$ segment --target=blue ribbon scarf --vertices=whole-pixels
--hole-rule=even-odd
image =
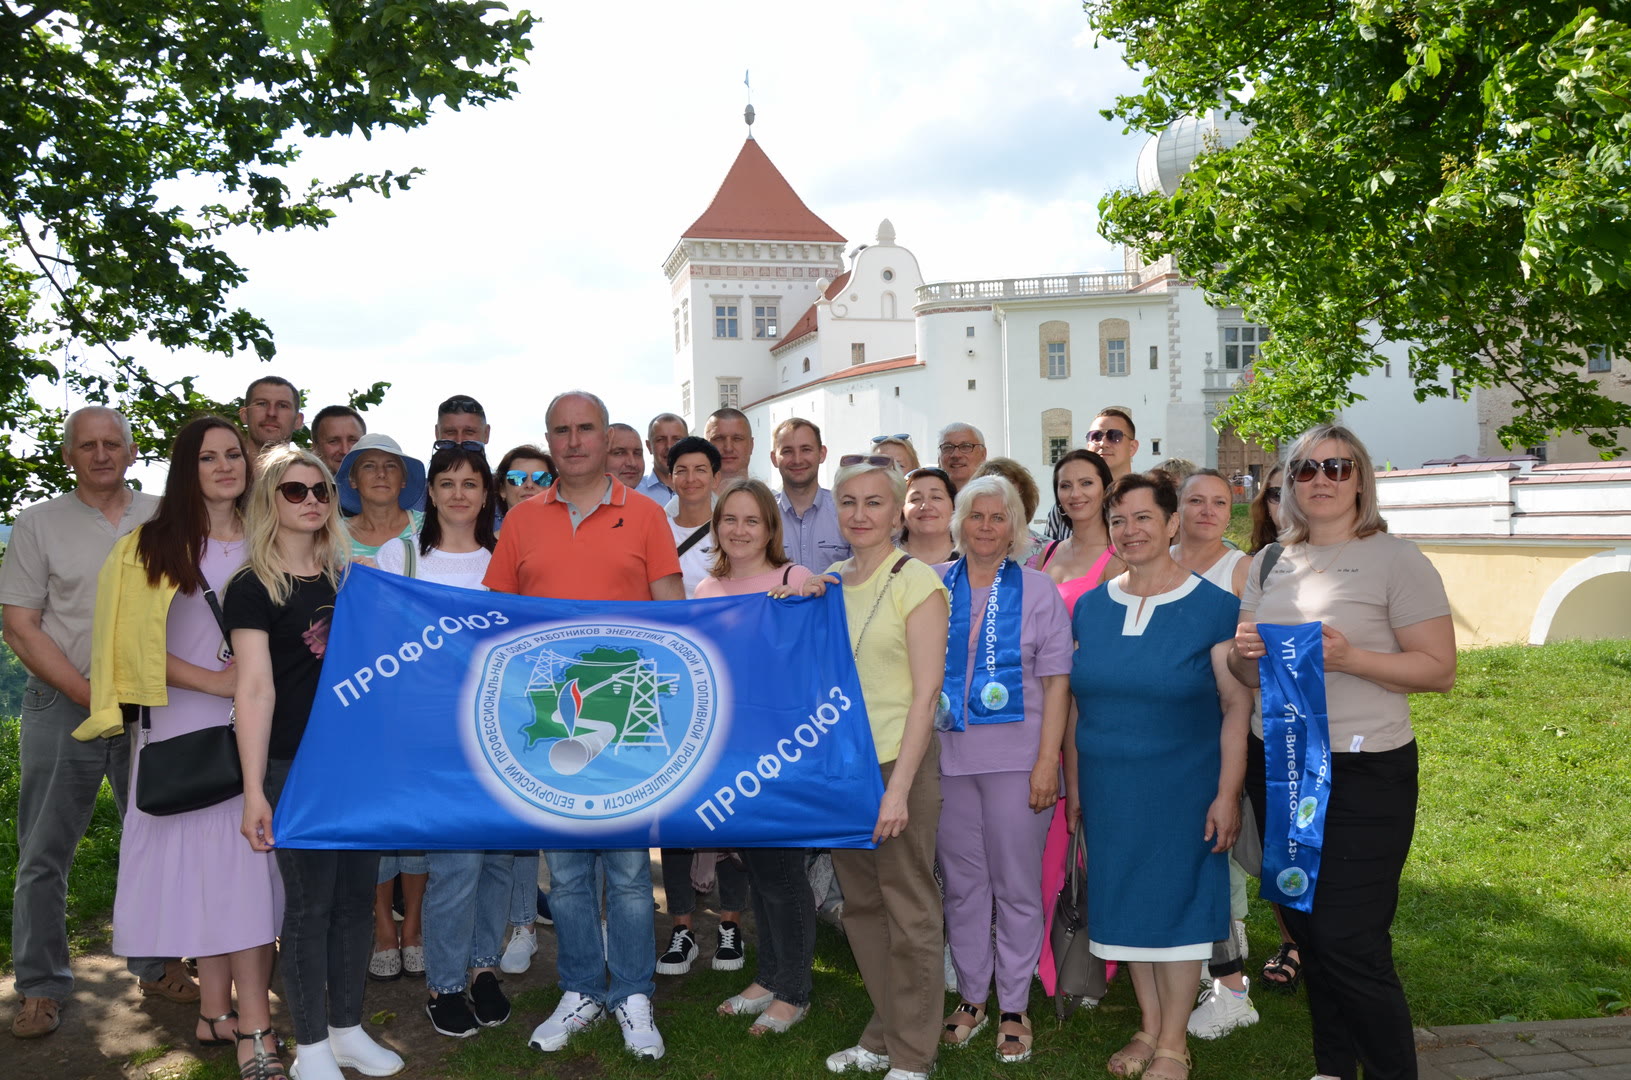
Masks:
[[[1257,624],[1265,645],[1265,655],[1259,662],[1266,773],[1266,804],[1260,896],[1306,913],[1312,909],[1320,863],[1325,822],[1331,787],[1331,760],[1320,622],[1289,626]]]
[[[963,732],[965,721],[976,724],[998,724],[1024,721],[1025,716],[1021,644],[1023,605],[1022,570],[1012,558],[1003,560],[987,596],[976,644],[972,679],[967,678],[968,655],[966,641],[971,615],[972,594],[965,556],[949,567],[944,579],[951,596],[950,629],[941,699],[942,715],[949,709],[949,723],[940,729]]]

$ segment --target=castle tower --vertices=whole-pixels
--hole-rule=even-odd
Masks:
[[[781,341],[786,328],[822,296],[817,284],[837,278],[845,269],[845,238],[809,209],[750,134],[710,204],[698,219],[685,230],[663,265],[671,288],[676,383],[681,387],[681,413],[695,434],[710,413],[723,405],[738,407],[773,392],[775,381],[771,349]]]

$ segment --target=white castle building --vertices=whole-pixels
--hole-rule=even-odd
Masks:
[[[768,475],[769,435],[778,422],[796,414],[818,423],[831,452],[823,477],[829,482],[839,454],[868,449],[875,435],[907,433],[926,464],[935,462],[938,430],[950,421],[970,422],[984,433],[989,455],[1013,457],[1031,471],[1045,492],[1054,459],[1084,442],[1084,432],[1100,408],[1117,405],[1132,413],[1141,443],[1135,469],[1177,456],[1226,472],[1258,471],[1273,453],[1212,427],[1218,410],[1249,376],[1258,347],[1272,331],[1247,322],[1239,308],[1216,307],[1166,259],[1145,263],[1130,249],[1119,272],[1047,273],[1018,278],[928,282],[889,220],[879,223],[872,241],[847,250],[847,240],[807,207],[750,134],[708,208],[680,237],[664,265],[671,286],[676,380],[681,389],[682,413],[694,431],[720,405],[738,406],[752,419],[756,440],[754,474]],[[1403,345],[1383,348],[1391,362],[1356,382],[1360,400],[1342,415],[1382,462],[1401,468],[1480,450],[1479,418],[1475,404],[1454,400],[1414,401]],[[1218,114],[1183,120],[1145,146],[1138,173],[1145,190],[1172,190],[1199,151],[1244,135]]]

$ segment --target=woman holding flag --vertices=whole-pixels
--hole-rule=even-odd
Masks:
[[[1044,572],[1022,568],[1013,557],[1031,542],[1020,497],[1012,484],[999,476],[980,476],[963,489],[952,518],[952,534],[963,557],[944,570],[951,599],[949,640],[943,689],[952,717],[951,729],[939,732],[942,797],[959,810],[940,819],[936,845],[945,883],[945,920],[961,1001],[945,1022],[942,1043],[965,1047],[988,1022],[986,996],[995,976],[999,1017],[996,1043],[998,1061],[1018,1064],[1031,1056],[1032,1028],[1027,1013],[1031,981],[1042,947],[1043,907],[1037,884],[1050,817],[1058,799],[1060,749],[1069,706],[1069,679],[1073,650],[1068,613],[1055,585]],[[995,943],[990,919],[994,901],[996,909]]]
[[[887,455],[843,455],[833,486],[840,527],[853,556],[805,582],[806,595],[821,595],[829,582],[841,582],[854,655],[885,789],[874,829],[875,850],[833,850],[833,865],[845,898],[843,924],[874,1011],[857,1044],[828,1056],[826,1066],[832,1072],[889,1070],[886,1080],[925,1080],[937,1055],[943,994],[943,929],[940,899],[933,874],[935,836],[941,805],[934,713],[944,671],[948,618],[947,589],[929,566],[901,552],[892,541],[906,499],[906,482]]]
[[[1283,548],[1265,578],[1257,564],[1249,572],[1229,666],[1243,682],[1264,686],[1264,717],[1277,748],[1306,741],[1305,761],[1329,751],[1329,784],[1307,783],[1294,790],[1285,778],[1303,765],[1277,760],[1274,789],[1266,789],[1262,733],[1250,740],[1248,793],[1265,831],[1262,895],[1283,905],[1286,926],[1298,945],[1309,996],[1318,1077],[1354,1080],[1362,1067],[1367,1080],[1414,1079],[1417,1067],[1409,1008],[1393,962],[1390,928],[1414,826],[1418,790],[1417,749],[1409,717],[1408,693],[1449,691],[1454,684],[1456,653],[1450,607],[1439,574],[1415,545],[1389,535],[1379,511],[1373,466],[1362,444],[1344,427],[1326,424],[1306,431],[1287,452],[1280,506]],[[1262,676],[1305,639],[1313,662],[1322,661],[1325,724],[1318,723],[1318,696],[1290,681]],[[1264,811],[1272,796],[1274,807],[1296,806],[1296,818]],[[1285,717],[1314,712],[1305,725]],[[1273,870],[1292,848],[1295,861]]]
[[[1178,527],[1176,490],[1165,478],[1130,473],[1116,481],[1108,493],[1110,538],[1128,570],[1078,600],[1071,619],[1078,648],[1070,682],[1078,710],[1066,748],[1070,807],[1087,835],[1088,933],[1093,955],[1128,964],[1141,1013],[1141,1028],[1106,1064],[1113,1075],[1185,1080],[1190,1071],[1186,1028],[1202,963],[1229,928],[1227,854],[1239,831],[1239,806],[1251,696],[1225,667],[1239,606],[1235,597],[1181,567],[1168,551]]]
[[[335,485],[324,463],[309,452],[289,444],[272,447],[261,457],[245,514],[246,563],[227,585],[224,608],[238,675],[235,698],[238,746],[244,781],[242,832],[255,852],[274,850],[286,893],[281,935],[284,989],[297,1043],[295,1066],[301,1080],[341,1080],[340,1067],[351,1067],[371,1076],[389,1076],[404,1067],[399,1055],[375,1042],[360,1025],[371,950],[373,897],[379,852],[276,849],[272,815],[303,737],[319,683],[336,596],[350,563],[351,542],[339,518]],[[260,1080],[284,1075],[274,1055],[257,1053],[242,1075]]]

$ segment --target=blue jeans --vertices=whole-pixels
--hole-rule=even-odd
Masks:
[[[125,734],[80,743],[71,734],[89,712],[49,685],[32,676],[27,679],[21,711],[17,824],[18,858],[12,915],[16,993],[65,1001],[74,989],[66,928],[66,900],[69,871],[78,845],[89,827],[103,778],[110,784],[121,821],[125,813],[130,776],[130,737]],[[141,980],[163,978],[165,958],[128,958],[127,968]]]
[[[741,851],[752,886],[751,893],[758,939],[756,981],[781,1001],[796,1007],[810,1004],[813,957],[816,938],[816,904],[806,873],[808,849],[756,848]]]
[[[532,926],[538,913],[537,901],[539,854],[535,851],[525,854],[514,854],[508,920],[511,926]]]
[[[285,849],[273,849],[285,888],[285,908],[279,952],[283,968],[284,995],[298,1045],[309,1045],[328,1040],[328,1027],[343,1028],[360,1025],[369,963],[373,950],[373,908],[379,853],[366,851]],[[292,762],[274,759],[267,762],[264,792],[275,810]]]
[[[400,874],[421,875],[429,872],[430,866],[426,853],[417,852],[390,851],[381,853],[379,870],[377,876],[379,885],[388,882]]]
[[[655,937],[649,853],[643,850],[566,851],[545,852],[552,880],[550,897],[557,938],[559,983],[564,991],[580,993],[612,1009],[634,994],[651,995],[654,991]],[[603,949],[599,915],[601,906],[594,886],[596,863],[604,867],[606,879],[607,938]]]
[[[427,988],[438,994],[459,993],[467,987],[469,969],[496,967],[502,945],[505,914],[510,898],[511,875],[514,857],[510,852],[428,851],[429,876],[423,903],[424,938]]]

